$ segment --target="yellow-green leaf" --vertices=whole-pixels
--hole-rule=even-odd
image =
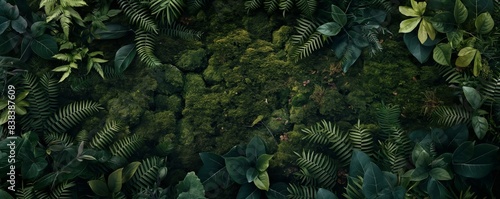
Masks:
[[[416,18],[412,18],[404,20],[400,23],[400,26],[399,33],[408,33],[415,29],[420,22],[421,21],[421,17],[414,17]]]
[[[415,0],[411,0],[411,4],[413,9],[417,12],[419,16],[421,16],[425,13],[426,5],[427,5],[425,1],[421,2],[416,2]]]
[[[253,182],[254,182],[255,186],[261,190],[269,191],[267,190],[269,190],[270,183],[269,179],[269,175],[268,175],[267,171],[263,171],[265,172],[260,172],[258,176],[255,178]]]
[[[62,65],[64,66],[60,66],[53,69],[52,71],[57,72],[65,72],[69,70],[70,70],[70,69],[69,65]]]
[[[465,67],[469,66],[475,55],[477,51],[475,48],[469,47],[465,47],[460,50],[458,54],[459,57],[457,59],[455,63],[455,65],[461,67]]]
[[[446,43],[440,43],[434,48],[433,53],[433,58],[437,63],[442,65],[449,66],[451,65],[451,59],[452,49],[450,44]]]
[[[468,16],[468,14],[467,10],[465,6],[460,0],[456,0],[454,8],[454,13],[455,21],[459,24],[464,23]]]
[[[92,58],[92,61],[96,63],[104,63],[108,61],[108,60],[103,59],[99,58]]]
[[[71,72],[71,70],[69,70],[65,72],[59,81],[60,82],[64,81],[70,74]]]
[[[475,26],[478,33],[482,34],[486,34],[490,32],[493,29],[494,25],[494,21],[492,18],[491,14],[487,12],[481,14],[476,18],[475,22]]]
[[[56,54],[52,56],[53,58],[64,61],[70,61],[70,56],[67,54]]]
[[[105,182],[101,180],[91,180],[87,182],[93,192],[98,195],[101,196],[108,196],[110,194],[109,191],[109,190]]]
[[[477,51],[474,58],[474,62],[473,75],[477,77],[478,75],[479,77],[480,72],[482,69],[482,62],[481,53],[478,51]]]
[[[108,187],[110,192],[112,193],[116,193],[120,191],[122,187],[122,172],[123,168],[120,168],[111,173],[108,178]]]
[[[405,6],[399,6],[399,9],[400,13],[406,16],[414,17],[418,17],[419,15],[415,10],[409,7]]]

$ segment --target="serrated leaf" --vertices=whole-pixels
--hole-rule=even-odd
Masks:
[[[412,18],[404,20],[400,23],[399,33],[409,33],[415,29],[418,25],[420,22],[422,18],[420,17],[414,17],[416,18]]]
[[[482,13],[476,18],[475,22],[475,26],[478,33],[482,34],[486,34],[492,31],[492,30],[494,26],[494,19],[493,21],[491,14],[488,12],[484,12],[486,13]]]
[[[461,1],[462,0],[456,0],[455,3],[454,9],[453,14],[454,12],[455,21],[459,24],[464,23],[468,16],[468,14],[467,10],[465,6]]]
[[[441,43],[437,45],[436,46],[433,51],[433,59],[439,64],[447,66],[451,66],[451,59],[452,49],[450,44],[446,43]]]

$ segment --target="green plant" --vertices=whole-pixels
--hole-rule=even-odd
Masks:
[[[74,20],[79,26],[84,26],[82,18],[78,12],[74,8],[80,7],[87,6],[87,3],[83,0],[62,0],[58,1],[42,0],[39,6],[40,8],[44,7],[45,14],[47,15],[46,22],[48,23],[54,20],[58,20],[63,31],[65,38],[69,38],[70,26]]]
[[[139,162],[133,162],[124,167],[125,168],[120,168],[111,173],[108,177],[107,181],[99,180],[92,180],[88,181],[88,184],[94,193],[100,196],[110,198],[125,198],[125,195],[121,192],[122,184],[126,182],[132,178],[136,172],[141,163]]]
[[[22,115],[26,114],[26,107],[29,106],[29,103],[23,99],[29,94],[29,91],[25,91],[16,95],[12,94],[13,95],[7,95],[10,97],[3,97],[0,101],[0,112],[1,110],[0,119],[0,125],[2,125],[6,123],[9,119],[9,115],[15,115],[11,112],[13,111],[16,115]],[[14,86],[10,86],[13,91]]]

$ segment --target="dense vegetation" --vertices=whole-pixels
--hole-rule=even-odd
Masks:
[[[391,1],[387,0],[119,0],[0,0],[0,69],[2,93],[0,101],[0,176],[2,180],[0,198],[321,198],[499,198],[500,156],[500,19],[500,4],[493,0]],[[16,172],[15,191],[9,189],[12,169]]]

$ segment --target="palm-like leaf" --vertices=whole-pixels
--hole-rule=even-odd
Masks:
[[[49,132],[44,134],[44,139],[48,146],[55,145],[63,145],[67,147],[71,145],[73,142],[73,138],[67,133],[61,133]]]
[[[63,182],[50,191],[50,198],[53,199],[69,199],[74,198],[72,192],[71,188],[77,185],[73,182]]]
[[[125,14],[129,19],[131,24],[137,25],[141,29],[154,33],[158,33],[158,28],[156,23],[149,10],[145,5],[140,3],[139,1],[127,0],[118,0],[119,5]]]
[[[47,94],[48,99],[49,103],[49,111],[51,112],[55,112],[59,106],[57,98],[59,94],[59,88],[57,84],[58,82],[57,80],[52,78],[53,74],[54,73],[46,73],[40,78],[40,82]]]
[[[245,8],[247,11],[254,10],[258,8],[262,5],[262,0],[246,0],[244,4]]]
[[[60,108],[58,112],[48,119],[46,126],[47,131],[50,132],[63,133],[81,121],[85,118],[97,112],[103,108],[98,103],[90,101],[81,101],[79,102],[75,102],[68,105],[64,107]]]
[[[403,145],[397,143],[391,140],[387,140],[385,141],[380,143],[380,151],[379,158],[382,163],[383,167],[387,169],[395,173],[396,173],[402,170],[406,165],[406,157],[403,149]]]
[[[302,14],[304,14],[309,17],[313,15],[316,10],[317,4],[317,0],[297,0],[296,3],[297,7],[298,7]]]
[[[91,141],[90,142],[90,146],[93,148],[105,150],[113,141],[115,135],[122,127],[121,125],[114,121],[110,121],[112,122],[107,122],[102,130],[97,133],[93,136]]]
[[[143,160],[134,175],[128,183],[129,187],[130,187],[137,192],[141,191],[142,190],[152,188],[155,183],[157,180],[159,169],[163,167],[165,162],[161,159],[157,157],[151,157]]]
[[[172,24],[180,15],[183,10],[184,4],[184,0],[150,0],[149,4],[150,8],[151,11],[153,15],[156,15],[156,18],[160,18],[163,24],[164,23],[166,19],[167,24]]]
[[[140,60],[148,66],[153,68],[161,65],[161,61],[154,54],[154,48],[156,43],[155,39],[156,35],[142,30],[137,30],[136,33],[135,41],[138,55],[139,55]]]
[[[128,158],[135,152],[139,149],[142,144],[143,140],[143,139],[136,134],[133,135],[128,137],[126,137],[121,139],[114,143],[113,144],[110,148],[112,155],[119,156],[124,158]]]
[[[327,156],[323,154],[312,151],[307,152],[303,151],[301,154],[295,153],[298,157],[297,161],[297,165],[301,168],[301,172],[297,174],[301,180],[303,184],[311,186],[315,186],[324,188],[328,189],[332,189],[336,183],[337,177],[337,168],[336,161]]]
[[[487,104],[500,103],[500,72],[492,77],[488,78],[481,82],[481,87],[480,91],[483,96],[485,96],[486,102]]]
[[[433,120],[438,122],[439,124],[447,126],[452,126],[456,124],[462,123],[466,123],[470,121],[471,115],[464,107],[460,106],[439,106],[441,107],[437,107],[433,113]]]
[[[53,114],[52,107],[55,99],[51,99],[51,97],[54,97],[54,85],[50,84],[50,80],[45,79],[43,84],[39,84],[38,78],[34,75],[30,73],[24,73],[23,76],[23,89],[30,91],[30,94],[26,97],[26,101],[31,105],[27,109],[27,113],[21,120],[23,130],[28,131],[33,131],[37,132],[42,130],[45,122],[50,115]]]
[[[294,0],[281,0],[279,4],[279,9],[283,11],[283,16],[285,16],[285,13],[290,11],[292,8],[294,4]]]
[[[349,199],[362,199],[366,198],[362,192],[363,178],[362,176],[358,176],[356,177],[348,177],[348,184],[346,188],[346,192],[342,195],[346,198]]]
[[[358,119],[358,123],[351,128],[348,134],[349,134],[353,149],[358,149],[363,152],[372,157],[374,148],[373,142],[373,138],[371,134],[370,130],[361,125],[359,120]]]
[[[264,9],[269,13],[271,13],[277,10],[279,5],[279,0],[264,0]]]
[[[379,135],[379,137],[383,140],[387,139],[394,128],[400,128],[400,123],[399,118],[401,113],[400,109],[398,105],[387,105],[383,104],[381,107],[376,110],[376,115],[380,128],[382,131]]]
[[[314,51],[324,46],[325,43],[330,41],[330,38],[325,41],[321,33],[317,32],[316,29],[319,25],[319,24],[305,18],[301,18],[297,20],[298,24],[295,28],[299,34],[291,36],[292,43],[296,45],[292,51],[292,55],[291,57],[297,61],[298,60],[306,57],[310,55]]]

